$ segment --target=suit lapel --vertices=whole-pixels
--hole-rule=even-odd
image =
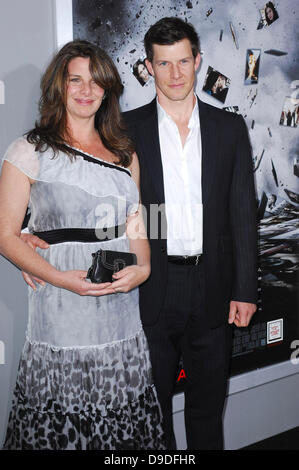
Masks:
[[[149,113],[142,126],[142,145],[144,145],[145,164],[152,179],[158,198],[160,204],[165,202],[163,171],[160,147],[158,124],[156,98],[149,105]]]
[[[219,151],[218,138],[219,133],[216,130],[217,124],[210,114],[210,110],[206,104],[198,99],[200,121],[200,125],[202,146],[202,198],[204,207],[207,203],[213,186],[213,180],[215,175],[216,163]]]

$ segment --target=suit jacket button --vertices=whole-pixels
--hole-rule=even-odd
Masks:
[[[165,247],[161,247],[161,252],[163,253],[167,252],[166,251]]]

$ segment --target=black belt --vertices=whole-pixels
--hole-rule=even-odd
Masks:
[[[66,242],[81,242],[90,243],[110,240],[121,237],[125,232],[126,228],[126,224],[122,225],[108,228],[95,229],[69,228],[38,232],[34,232],[32,233],[45,241],[49,244],[54,244]]]
[[[199,255],[189,256],[182,256],[170,255],[167,257],[168,261],[175,264],[186,265],[198,265],[202,260],[202,254],[197,254]]]

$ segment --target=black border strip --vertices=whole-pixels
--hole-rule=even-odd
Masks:
[[[92,157],[88,155],[83,152],[71,147],[74,152],[78,155],[82,156],[86,161],[102,165],[103,166],[107,167],[121,171],[125,172],[127,174],[131,177],[131,173],[126,169],[122,167],[117,166],[96,158],[97,157]]]

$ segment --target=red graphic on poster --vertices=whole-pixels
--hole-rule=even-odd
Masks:
[[[181,379],[186,378],[185,372],[184,369],[181,369],[181,370],[178,377],[177,381],[178,383]]]

